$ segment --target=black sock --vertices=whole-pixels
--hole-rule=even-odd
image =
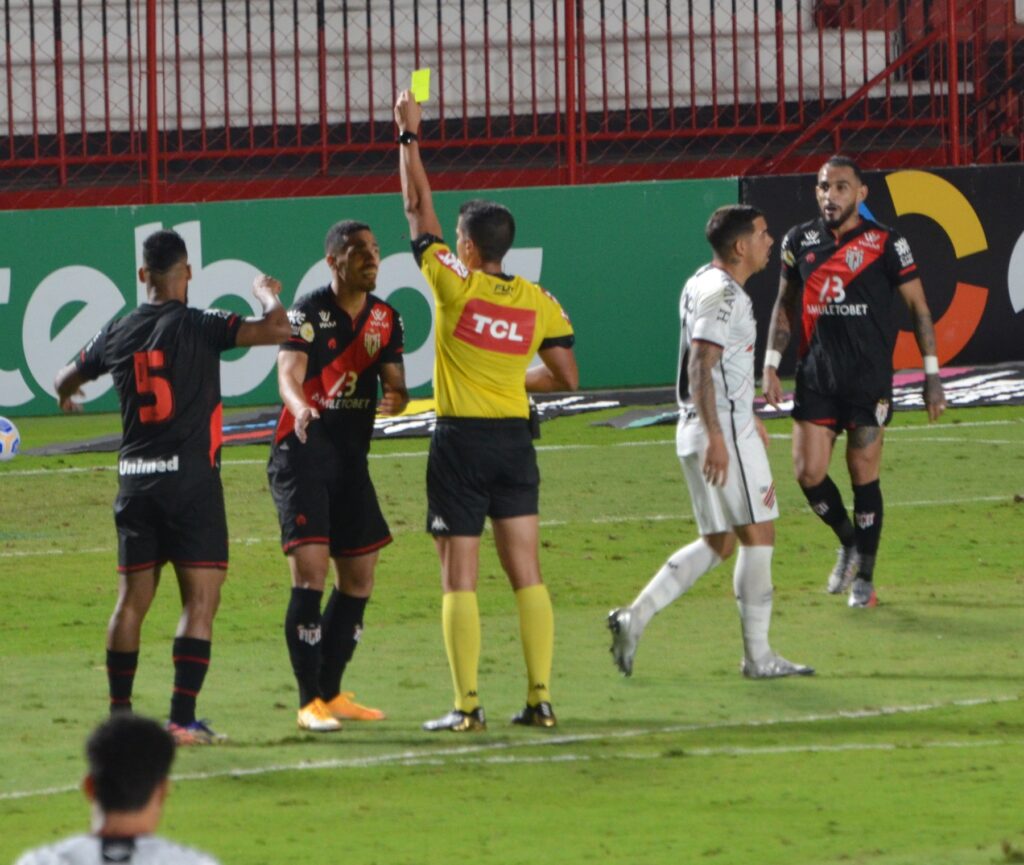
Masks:
[[[323,632],[322,659],[319,679],[320,693],[325,700],[332,700],[341,691],[341,682],[347,663],[351,660],[361,635],[364,611],[369,598],[359,598],[348,595],[335,589],[330,597],[323,614]]]
[[[195,722],[195,709],[197,696],[201,689],[210,663],[211,649],[210,641],[187,637],[176,637],[173,643],[173,658],[175,673],[170,712],[170,722],[184,726]]]
[[[293,587],[285,621],[285,635],[293,671],[299,688],[300,708],[320,696],[318,679],[321,663],[321,647],[322,633],[320,607],[323,591]]]
[[[132,696],[134,679],[138,660],[139,652],[116,652],[108,649],[106,653],[106,663],[110,709],[111,713],[122,711],[132,712]]]
[[[805,496],[812,509],[834,532],[842,545],[848,547],[854,545],[856,537],[854,527],[850,520],[843,503],[841,494],[832,479],[826,475],[825,479],[819,484],[813,487],[802,487]]]
[[[866,484],[853,486],[856,544],[859,556],[858,577],[871,582],[873,576],[873,570],[881,533],[883,517],[883,500],[879,480]]]

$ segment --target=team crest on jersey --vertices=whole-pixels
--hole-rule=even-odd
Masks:
[[[801,246],[817,246],[820,242],[820,233],[816,230],[809,230],[804,232],[801,243]]]
[[[855,247],[847,250],[845,254],[845,261],[849,270],[854,273],[858,270],[863,262],[864,257],[864,253],[862,249]]]
[[[436,259],[444,266],[464,280],[469,278],[469,271],[465,266],[451,250],[445,249],[440,249],[435,252]]]
[[[333,320],[329,311],[323,310],[319,311],[320,325],[321,328],[331,328],[336,327],[336,322]]]
[[[366,330],[363,337],[364,347],[367,353],[370,357],[374,357],[379,351],[381,347],[381,333],[377,330]]]

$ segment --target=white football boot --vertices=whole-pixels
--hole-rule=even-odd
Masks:
[[[632,675],[633,663],[641,632],[635,625],[632,612],[627,608],[617,608],[609,612],[607,619],[607,626],[612,635],[612,644],[610,649],[614,662],[621,673],[627,677]]]
[[[829,594],[841,594],[847,591],[856,576],[859,563],[859,557],[855,546],[841,546],[838,551],[836,563],[828,577],[827,590]]]
[[[778,678],[790,676],[808,676],[814,674],[814,669],[808,666],[794,663],[773,652],[769,652],[767,655],[755,662],[745,658],[741,661],[741,671],[746,678],[755,679],[763,679]]]

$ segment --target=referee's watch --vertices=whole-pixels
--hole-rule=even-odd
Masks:
[[[407,145],[413,142],[418,142],[418,136],[416,133],[409,131],[404,131],[398,135],[397,142],[401,145]]]

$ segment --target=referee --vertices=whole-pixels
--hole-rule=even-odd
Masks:
[[[427,529],[434,537],[441,567],[443,596],[442,625],[456,698],[452,711],[423,725],[429,731],[469,732],[487,729],[478,691],[480,624],[476,593],[480,540],[486,517],[490,517],[498,555],[516,596],[528,681],[526,706],[511,719],[517,725],[555,727],[549,689],[554,637],[553,613],[549,594],[541,579],[538,549],[538,508],[539,476],[530,428],[528,392],[573,391],[579,386],[572,325],[554,297],[532,282],[502,272],[502,261],[514,241],[515,223],[506,207],[490,201],[468,201],[460,208],[454,251],[444,242],[418,146],[422,110],[407,90],[396,99],[395,117],[399,130],[401,184],[414,255],[435,297],[436,331],[434,378],[437,422],[430,446],[427,473]],[[543,363],[528,370],[535,353]]]

